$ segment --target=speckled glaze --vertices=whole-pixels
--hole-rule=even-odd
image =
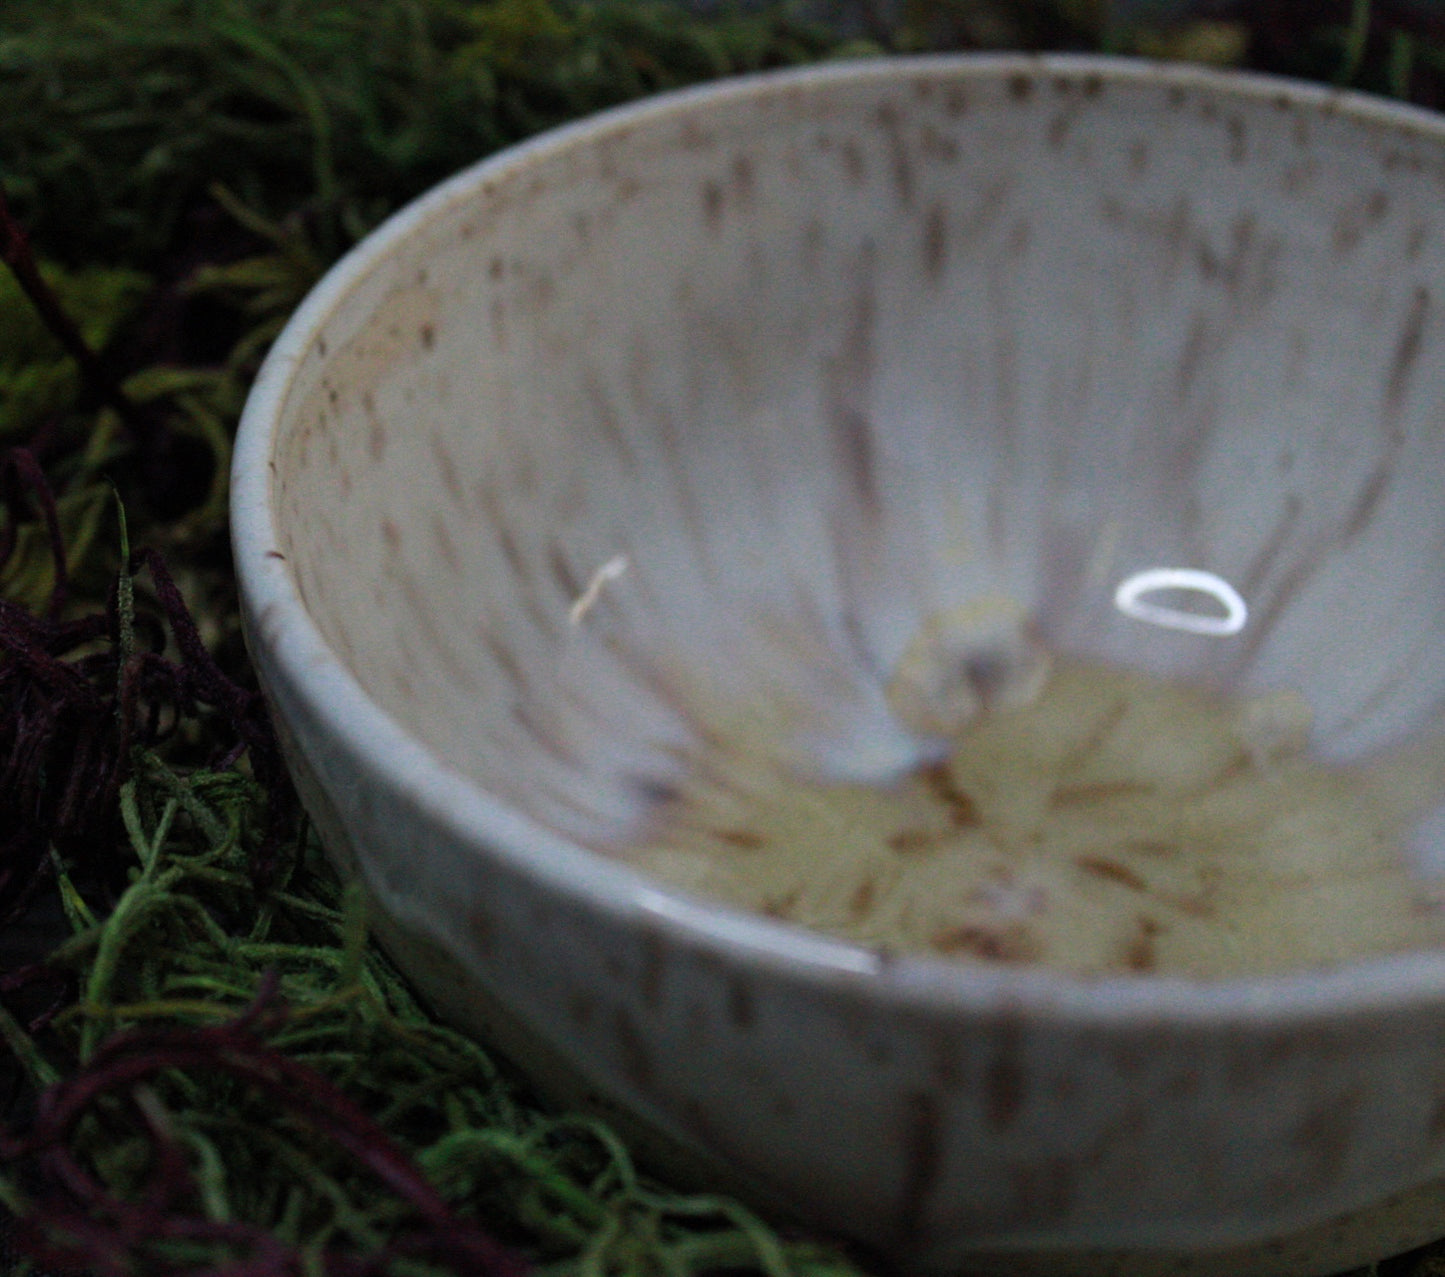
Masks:
[[[608,1111],[673,1172],[728,1186],[922,1270],[1321,1273],[1445,1233],[1445,955],[1431,951],[1338,970],[1213,985],[1143,976],[1093,981],[884,955],[662,891],[607,855],[636,834],[712,733],[765,718],[776,764],[847,777],[883,777],[919,758],[920,744],[889,715],[884,688],[924,618],[991,592],[1021,602],[1051,646],[1247,691],[1294,685],[1314,704],[1318,750],[1350,760],[1437,728],[1445,698],[1445,125],[1433,115],[1284,82],[1104,60],[1005,57],[864,62],[726,83],[635,105],[554,133],[463,173],[395,217],[328,275],[276,344],[249,402],[234,460],[234,534],[248,635],[304,796],[334,856],[369,884],[388,943],[442,1010],[517,1055],[555,1095]],[[1249,602],[1249,625],[1227,637],[1143,625],[1112,606],[1119,579],[1159,565],[1217,572]],[[1438,819],[1412,849],[1428,867],[1445,863]]]

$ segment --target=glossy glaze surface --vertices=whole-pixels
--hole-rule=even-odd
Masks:
[[[927,758],[938,742],[890,710],[888,688],[926,619],[1002,593],[1056,649],[1252,694],[1295,688],[1311,703],[1321,755],[1356,760],[1436,728],[1445,691],[1445,364],[1436,284],[1445,261],[1445,132],[1433,116],[1279,82],[1087,59],[998,58],[857,64],[721,85],[588,120],[466,172],[393,220],[331,274],[278,342],[250,402],[236,454],[234,523],[249,635],[309,801],[335,853],[362,873],[416,974],[454,1014],[528,1052],[559,1086],[617,1108],[683,1159],[724,1170],[753,1195],[923,1266],[950,1266],[974,1248],[1196,1246],[1275,1237],[1429,1180],[1445,1169],[1445,959],[1427,952],[1330,972],[1220,985],[1135,977],[1089,981],[900,959],[672,895],[609,859],[675,789],[709,736],[747,707],[747,741],[768,764],[832,778],[879,780]],[[1226,634],[1148,623],[1118,604],[1123,583],[1159,567],[1215,573],[1248,604],[1248,624]],[[1445,846],[1426,826],[1413,851],[1438,869]],[[1341,1244],[1291,1268],[1319,1272],[1348,1252]]]

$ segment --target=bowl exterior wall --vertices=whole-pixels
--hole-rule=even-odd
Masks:
[[[1283,1024],[1095,1024],[1045,1016],[1000,997],[991,1011],[909,1007],[878,998],[874,977],[795,978],[740,962],[658,917],[646,923],[570,900],[463,840],[437,812],[377,787],[262,656],[262,670],[293,774],[332,858],[367,882],[392,952],[438,1007],[462,1026],[503,1047],[555,1097],[621,1120],[652,1163],[697,1184],[726,1184],[770,1213],[834,1231],[925,1269],[948,1269],[979,1249],[1192,1251],[1283,1236],[1424,1182],[1445,1167],[1445,1014],[1399,1009]]]

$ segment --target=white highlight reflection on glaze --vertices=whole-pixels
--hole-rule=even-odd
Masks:
[[[1248,609],[1244,600],[1229,582],[1213,573],[1194,569],[1174,568],[1156,568],[1139,572],[1125,579],[1117,588],[1114,600],[1119,611],[1134,619],[1162,627],[1200,635],[1231,636],[1243,630],[1248,621]],[[1214,615],[1164,606],[1146,601],[1149,595],[1167,590],[1186,591],[1205,595],[1223,605],[1224,614]]]

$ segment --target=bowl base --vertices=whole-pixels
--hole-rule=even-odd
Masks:
[[[1243,1246],[1196,1252],[1104,1250],[993,1252],[971,1256],[963,1266],[951,1271],[959,1277],[1334,1277],[1404,1253],[1439,1239],[1445,1227],[1445,1181],[1435,1181],[1282,1238]]]

